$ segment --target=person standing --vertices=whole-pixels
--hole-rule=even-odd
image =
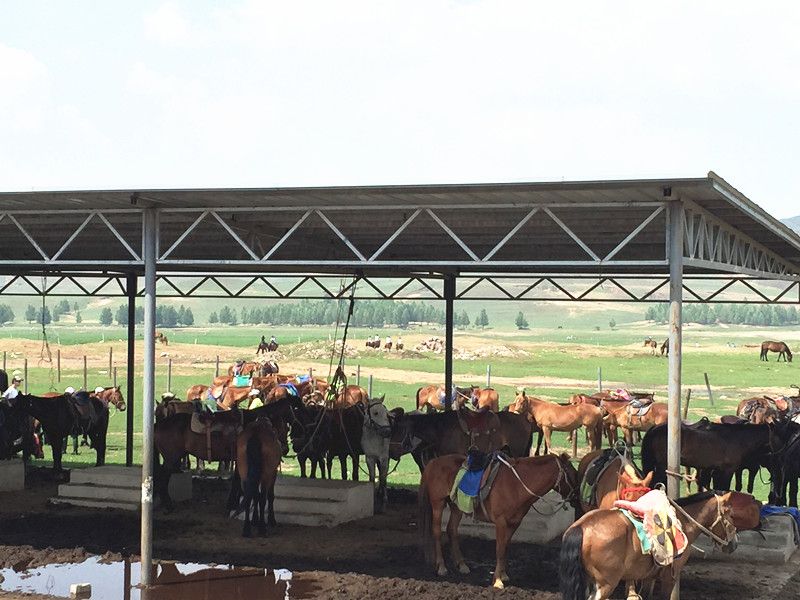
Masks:
[[[12,379],[8,388],[2,395],[2,400],[8,405],[13,406],[15,400],[20,393],[20,387],[23,381],[22,373],[18,370],[15,370],[12,375]]]

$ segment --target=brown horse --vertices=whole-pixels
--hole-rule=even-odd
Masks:
[[[582,486],[590,465],[598,458],[605,453],[609,454],[608,459],[600,472],[595,474],[595,479],[593,485],[593,492],[590,498],[584,498],[582,493],[580,500],[581,508],[583,513],[596,509],[611,509],[615,501],[623,497],[623,490],[629,490],[624,499],[629,500],[636,500],[648,490],[653,476],[652,471],[644,477],[624,450],[607,449],[594,451],[587,454],[581,459],[578,469],[578,480]]]
[[[281,420],[277,431],[268,418],[260,418],[246,426],[236,439],[236,470],[238,481],[232,483],[233,488],[240,485],[242,495],[240,504],[236,513],[244,512],[243,537],[251,537],[251,525],[256,525],[261,536],[266,535],[267,524],[273,528],[276,524],[274,513],[274,488],[282,455],[288,452],[287,429]],[[265,505],[269,500],[268,519],[265,522]],[[253,502],[252,520],[249,512]]]
[[[669,339],[666,339],[662,344],[660,348],[660,351],[662,356],[667,355],[668,357],[669,353]]]
[[[509,579],[506,570],[506,551],[511,538],[533,504],[551,490],[558,492],[564,499],[564,504],[571,502],[574,506],[577,502],[577,473],[566,455],[550,455],[542,457],[531,457],[516,459],[505,459],[484,502],[475,509],[475,518],[495,524],[496,548],[496,564],[493,581],[494,588],[502,588]],[[451,454],[431,460],[426,466],[422,475],[419,490],[419,503],[420,513],[419,524],[424,546],[426,562],[433,563],[439,576],[447,575],[441,544],[443,509],[449,505],[450,513],[447,528],[453,562],[463,575],[470,572],[461,552],[458,536],[458,528],[463,514],[450,499],[450,493],[456,476],[465,460],[465,455]],[[551,507],[548,512],[560,510],[560,507]]]
[[[444,385],[429,385],[418,388],[416,395],[416,404],[417,410],[445,410],[445,389]],[[451,406],[454,409],[462,409],[467,401],[471,402],[474,395],[479,389],[477,386],[471,386],[467,388],[463,388],[454,386],[453,400]]]
[[[787,414],[792,407],[793,402],[788,402],[782,399],[773,400],[767,397],[762,396],[742,400],[737,407],[736,417],[754,424],[760,424],[771,423]]]
[[[546,452],[551,452],[551,435],[553,431],[572,432],[583,426],[587,429],[591,451],[600,448],[602,440],[603,412],[600,408],[587,403],[576,405],[560,405],[527,396],[524,389],[520,389],[514,402],[510,405],[509,410],[517,413],[524,414],[543,431]]]
[[[168,340],[167,336],[162,333],[164,332],[156,332],[154,340],[155,342],[159,342],[163,345],[168,346],[169,341]]]
[[[242,364],[238,374],[241,376],[252,376],[258,374],[261,367],[261,363],[252,361],[247,361]],[[232,365],[228,367],[227,373],[229,377],[233,377],[236,365]]]
[[[652,355],[655,356],[656,352],[657,347],[658,349],[658,344],[654,339],[650,338],[646,338],[644,341],[644,345],[643,346],[647,348],[650,348],[651,352]]]
[[[102,402],[106,407],[110,404],[114,406],[114,407],[121,412],[126,410],[126,403],[118,385],[109,387],[105,387],[102,391],[97,391],[99,388],[94,391],[89,393],[90,397],[96,398]]]
[[[633,431],[645,432],[657,425],[667,424],[668,414],[668,404],[659,402],[653,402],[647,412],[641,416],[634,414],[635,409],[631,405],[626,406],[624,410],[618,410],[613,413],[613,418],[618,426],[622,428],[627,446],[633,446]]]
[[[779,354],[777,361],[780,362],[781,356],[787,362],[792,362],[792,353],[787,344],[781,341],[764,341],[761,345],[760,360],[764,361],[768,361],[767,356],[768,352],[775,352]]]
[[[625,580],[628,599],[638,598],[636,582],[654,582],[660,580],[662,598],[669,598],[675,582],[691,553],[691,545],[702,532],[701,527],[714,534],[716,544],[726,552],[732,552],[736,546],[736,533],[730,505],[731,493],[719,497],[712,493],[701,493],[676,501],[685,513],[675,509],[688,542],[686,549],[670,566],[660,567],[649,554],[643,554],[638,536],[632,523],[618,510],[601,509],[588,512],[567,529],[562,539],[559,574],[561,592],[563,600],[587,600],[587,588],[595,590],[591,596],[593,600],[607,600],[621,581]]]

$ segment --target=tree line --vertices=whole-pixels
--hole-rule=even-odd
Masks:
[[[77,303],[71,304],[68,300],[64,299],[57,303],[51,311],[47,305],[41,306],[27,305],[25,313],[25,319],[29,324],[34,322],[47,325],[53,322],[59,322],[64,314],[74,314],[76,322],[80,323],[82,320],[78,305]]]
[[[191,308],[187,308],[182,305],[177,309],[171,305],[157,305],[155,313],[156,326],[168,328],[179,326],[190,326],[194,325],[194,318]],[[102,325],[112,325],[114,320],[120,325],[126,326],[129,322],[127,305],[120,305],[112,316],[112,309],[107,307],[102,310],[98,319]],[[143,323],[144,319],[144,308],[140,306],[135,308],[135,324]]]
[[[793,325],[798,324],[798,312],[794,306],[766,305],[722,304],[712,306],[707,304],[685,304],[682,309],[683,321],[688,323],[709,324],[719,323],[726,324],[742,324],[760,326],[770,326]],[[662,323],[669,322],[669,305],[665,303],[651,306],[646,310],[645,319]]]

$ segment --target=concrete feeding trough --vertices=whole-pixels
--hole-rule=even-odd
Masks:
[[[25,484],[25,466],[21,459],[14,458],[0,461],[0,492],[7,492],[24,490]]]
[[[796,541],[796,525],[793,518],[789,515],[773,515],[762,518],[762,527],[760,531],[738,531],[738,544],[736,549],[733,553],[727,554],[722,552],[714,546],[713,542],[707,536],[700,536],[693,544],[703,552],[693,553],[693,557],[699,557],[730,561],[782,564],[787,562],[798,548]]]
[[[91,597],[92,589],[91,584],[87,583],[79,583],[75,584],[70,584],[70,598],[77,599],[86,599]]]

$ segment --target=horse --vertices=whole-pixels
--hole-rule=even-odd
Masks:
[[[792,507],[798,507],[798,479],[800,475],[800,425],[795,422],[790,422],[786,425],[788,429],[787,442],[776,454],[771,470],[771,480],[770,503],[782,506],[787,504]]]
[[[657,425],[667,424],[668,415],[668,404],[659,402],[654,402],[649,405],[649,408],[644,415],[633,414],[632,410],[636,410],[633,406],[627,405],[624,410],[618,410],[612,414],[617,426],[622,428],[626,444],[632,447],[633,443],[633,431],[647,431]]]
[[[393,342],[389,341],[384,344],[384,350],[387,351],[391,351],[393,346]]]
[[[91,442],[91,446],[96,452],[96,466],[105,465],[106,438],[109,419],[108,407],[98,399],[90,397],[86,392],[77,392],[72,395],[63,394],[52,397],[40,397],[32,395],[21,394],[14,399],[14,406],[25,412],[40,422],[53,454],[53,470],[58,473],[62,471],[62,454],[67,435],[78,432],[86,432]]]
[[[162,333],[164,332],[157,332],[155,335],[154,342],[159,342],[163,345],[167,347],[169,342],[167,336]]]
[[[550,455],[541,457],[530,457],[515,459],[503,459],[487,497],[475,510],[474,517],[495,524],[496,560],[493,581],[494,588],[503,588],[508,581],[506,552],[510,540],[532,505],[552,489],[564,497],[563,504],[577,505],[577,473],[566,455]],[[458,536],[458,528],[463,514],[450,498],[455,479],[465,460],[464,454],[450,454],[430,460],[423,471],[419,488],[419,505],[420,515],[418,521],[427,564],[433,563],[439,576],[444,576],[448,573],[443,556],[441,544],[442,526],[442,514],[446,505],[451,509],[446,531],[450,541],[452,559],[461,574],[466,574],[470,572],[461,552]]]
[[[508,452],[512,457],[521,457],[532,456],[532,444],[534,432],[538,431],[538,441],[536,451],[538,456],[543,437],[542,431],[531,421],[524,415],[518,414],[505,409],[497,413],[501,434],[505,441],[505,445]]]
[[[661,355],[664,356],[664,355],[669,356],[669,339],[667,338],[662,344],[660,348]]]
[[[411,453],[421,472],[427,461],[436,456],[447,454],[465,454],[472,446],[485,453],[501,449],[507,442],[501,427],[498,414],[487,411],[479,413],[464,409],[437,413],[402,413],[399,409],[394,409],[396,416],[390,443],[390,458],[397,460],[405,453]]]
[[[416,404],[417,410],[445,410],[446,406],[445,393],[445,387],[442,385],[429,385],[418,388],[416,395]],[[471,386],[468,388],[464,388],[453,386],[453,398],[451,404],[451,408],[458,409],[463,408],[467,401],[474,403],[475,394],[481,389],[477,386]]]
[[[545,450],[548,454],[552,449],[551,438],[552,431],[574,432],[582,426],[586,427],[589,436],[590,450],[598,450],[602,441],[603,411],[598,407],[586,403],[578,405],[561,405],[526,396],[525,389],[520,389],[509,410],[525,415],[542,430],[545,442]]]
[[[268,343],[264,341],[260,341],[255,352],[256,356],[260,354],[266,354],[268,350]]]
[[[380,341],[378,340],[368,339],[365,344],[366,347],[375,349],[379,349],[380,347]]]
[[[635,500],[648,490],[653,476],[651,471],[645,477],[633,462],[632,457],[626,448],[620,449],[613,448],[590,452],[581,459],[578,469],[578,480],[583,491],[584,483],[591,486],[592,494],[587,498],[581,494],[580,505],[582,513],[597,509],[612,509],[615,501],[623,497],[623,491],[627,500]],[[585,481],[587,472],[592,464],[602,456],[605,461],[599,472],[595,472],[593,481]]]
[[[279,371],[279,367],[278,363],[273,360],[268,360],[261,364],[258,374],[259,376],[264,377],[271,375],[277,374]]]
[[[239,370],[238,375],[243,376],[254,376],[261,367],[261,363],[253,361],[246,361],[240,366]],[[227,373],[228,377],[233,377],[236,369],[237,365],[232,365],[228,367]]]
[[[378,483],[374,490],[374,512],[382,513],[388,500],[387,483],[389,456],[389,445],[391,434],[391,422],[389,412],[384,403],[384,395],[377,399],[367,399],[367,403],[358,405],[364,414],[360,443],[364,453],[370,483],[375,487],[375,470],[377,465],[378,473]]]
[[[267,345],[267,350],[270,352],[274,352],[278,350],[279,344],[275,341],[271,340]]]
[[[764,361],[768,361],[767,352],[775,352],[779,354],[777,361],[780,362],[781,357],[783,357],[784,361],[791,363],[792,361],[792,353],[787,344],[781,341],[764,341],[761,345],[760,360]]]
[[[396,347],[396,351],[398,351],[399,352],[404,350],[404,343],[402,342],[397,342]]]
[[[710,423],[707,427],[701,428],[684,424],[681,427],[681,465],[707,471],[710,476],[713,472],[714,489],[729,490],[731,481],[736,471],[765,453],[769,453],[782,446],[783,431],[775,425],[727,425]],[[641,449],[642,467],[645,472],[654,471],[653,483],[666,483],[667,445],[667,425],[657,425],[649,430],[643,438]]]
[[[730,493],[720,496],[710,493],[702,493],[679,499],[677,503],[682,509],[676,511],[688,543],[684,552],[669,566],[659,567],[650,555],[642,553],[641,546],[633,524],[618,510],[601,509],[588,512],[569,527],[563,535],[560,553],[559,575],[561,595],[564,600],[584,600],[588,597],[587,587],[592,590],[591,599],[596,600],[607,600],[622,580],[626,582],[628,599],[639,598],[636,589],[636,581],[654,582],[656,577],[660,579],[662,598],[669,598],[675,582],[691,553],[691,545],[701,533],[713,532],[715,543],[725,552],[732,552],[736,546],[736,529],[733,522]]]
[[[366,406],[369,401],[368,393],[367,390],[360,386],[356,385],[348,385],[339,391],[337,395],[333,400],[333,408],[344,408],[355,405],[359,405]]]
[[[40,458],[41,451],[38,447],[38,441],[36,436],[32,417],[15,406],[0,401],[0,460],[12,458],[21,450],[23,455],[23,461],[27,462],[32,454]]]
[[[292,446],[299,464],[302,478],[306,478],[306,461],[310,461],[310,475],[312,479],[316,478],[317,466],[320,470],[320,476],[323,480],[326,476],[326,466],[325,457],[330,439],[330,415],[326,414],[325,406],[320,405],[308,405],[296,414],[299,421],[299,426],[292,426],[291,433]]]
[[[272,527],[276,526],[274,511],[275,483],[282,456],[289,452],[286,440],[287,426],[281,421],[277,429],[269,419],[263,417],[248,424],[236,438],[236,477],[232,483],[232,495],[238,484],[242,495],[240,504],[235,514],[244,513],[243,537],[250,537],[253,525],[257,526],[260,535],[266,535],[267,524]],[[267,519],[265,522],[265,506],[269,502]],[[253,503],[252,520],[250,512],[251,503]]]
[[[747,422],[758,424],[770,423],[786,415],[789,409],[789,405],[781,399],[781,405],[767,397],[762,396],[750,398],[740,401],[736,411],[736,417],[740,418]]]
[[[648,337],[644,341],[643,347],[650,348],[651,352],[651,353],[654,357],[656,353],[656,349],[658,348],[658,343],[653,339]]]

